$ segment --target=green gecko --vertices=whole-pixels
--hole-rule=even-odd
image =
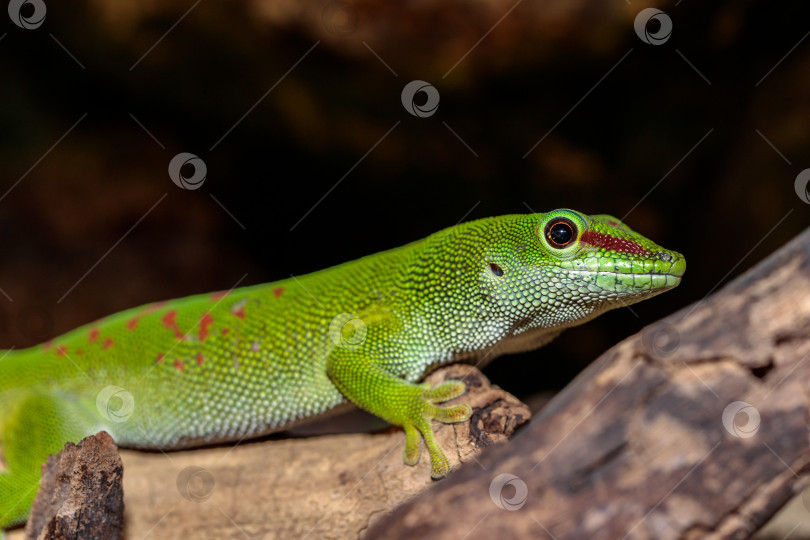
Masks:
[[[7,351],[0,361],[0,436],[6,468],[0,475],[0,531],[26,520],[40,477],[41,463],[70,442],[105,429],[121,447],[175,449],[253,437],[281,430],[352,403],[405,429],[404,463],[418,463],[423,440],[430,456],[432,477],[442,477],[451,470],[449,462],[434,438],[432,420],[449,423],[466,421],[472,413],[469,405],[437,406],[466,392],[462,381],[448,381],[432,388],[418,380],[435,367],[458,360],[481,365],[502,354],[533,349],[546,344],[564,329],[588,321],[607,310],[632,304],[677,286],[686,268],[683,255],[662,248],[608,215],[587,216],[569,209],[545,213],[487,218],[451,227],[409,244],[297,278],[151,304],[120,312],[28,349]]]

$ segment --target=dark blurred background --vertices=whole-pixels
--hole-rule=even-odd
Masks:
[[[797,196],[793,181],[810,163],[810,70],[809,9],[802,4],[667,2],[411,2],[400,5],[374,0],[302,3],[295,0],[236,2],[101,0],[46,2],[45,20],[22,29],[3,13],[0,19],[0,228],[3,250],[0,278],[0,348],[30,346],[112,312],[151,301],[296,276],[405,243],[465,219],[566,207],[615,215],[646,236],[687,256],[688,271],[680,288],[630,309],[620,309],[567,333],[545,349],[497,361],[486,370],[496,383],[523,397],[560,388],[602,351],[652,322],[706,295],[767,256],[810,224],[810,207]],[[169,179],[168,164],[181,151],[202,158],[208,174],[198,190],[182,190]],[[403,106],[400,93],[412,79],[429,82],[440,94],[439,108],[429,117],[412,116]],[[637,34],[633,19],[651,5],[666,12],[642,23]],[[32,1],[21,8],[23,19],[34,20],[37,8]]]

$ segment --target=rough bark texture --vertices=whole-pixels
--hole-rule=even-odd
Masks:
[[[68,442],[64,449],[56,455],[51,455],[43,466],[43,476],[40,482],[40,489],[34,502],[30,518],[25,528],[25,536],[27,540],[90,539],[114,540],[122,537],[124,512],[123,503],[122,478],[123,466],[112,438],[104,431],[86,438],[77,445]]]
[[[125,465],[126,517],[126,538],[246,538],[356,538],[377,518],[430,486],[429,461],[426,452],[417,467],[406,467],[402,461],[404,435],[401,429],[393,428],[377,434],[350,434],[273,440],[163,454],[121,451]],[[474,408],[473,422],[454,425],[436,425],[437,438],[453,464],[471,460],[485,446],[505,439],[531,416],[528,407],[509,394],[494,386],[474,367],[458,365],[434,372],[427,380],[435,382],[451,379],[463,379],[469,391],[462,399]],[[463,467],[479,468],[474,462]]]
[[[481,468],[467,467],[377,523],[369,538],[469,538],[524,537],[565,539],[570,538],[746,538],[808,483],[810,384],[810,229],[719,292],[653,325],[609,350],[562,392],[509,444],[480,456]],[[495,478],[503,472],[518,477]]]

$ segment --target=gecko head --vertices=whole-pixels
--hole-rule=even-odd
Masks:
[[[610,309],[626,306],[661,293],[678,285],[685,270],[685,258],[679,253],[665,249],[632,230],[615,217],[604,215],[588,216],[569,209],[559,209],[547,213],[516,216],[491,228],[488,246],[479,270],[479,281],[486,303],[521,327],[565,327],[580,324]]]

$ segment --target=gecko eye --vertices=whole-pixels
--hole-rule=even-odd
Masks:
[[[553,220],[548,223],[545,229],[545,235],[551,246],[558,249],[567,247],[577,236],[577,230],[576,226],[571,220],[559,217]]]

